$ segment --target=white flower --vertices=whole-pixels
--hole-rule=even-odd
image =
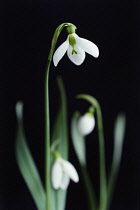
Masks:
[[[71,33],[73,34],[69,34],[66,41],[60,45],[56,51],[55,52],[53,58],[54,65],[57,66],[58,63],[62,58],[66,52],[67,50],[67,54],[69,58],[73,63],[77,65],[81,65],[85,59],[85,52],[95,57],[96,59],[99,55],[99,51],[98,48],[95,44],[90,41],[79,37],[76,33]]]
[[[93,130],[95,126],[95,119],[93,115],[89,114],[84,114],[86,115],[81,116],[78,122],[78,129],[81,135],[85,136],[86,135],[90,134]]]
[[[53,165],[52,170],[52,185],[54,189],[59,189],[59,188],[64,190],[67,189],[67,188],[69,184],[71,178],[74,182],[78,182],[79,180],[79,178],[76,170],[72,164],[68,161],[65,160],[60,157],[56,159]]]

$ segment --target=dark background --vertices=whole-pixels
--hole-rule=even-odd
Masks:
[[[1,54],[0,59],[0,210],[36,210],[34,203],[17,167],[14,153],[16,121],[15,110],[15,105],[18,100],[22,100],[24,104],[24,124],[29,145],[40,172],[43,181],[44,179],[44,80],[45,67],[53,33],[56,27],[63,22],[71,22],[77,26],[77,34],[96,43],[100,51],[100,55],[98,59],[92,57],[88,54],[84,63],[80,66],[76,66],[65,56],[56,69],[53,65],[51,65],[50,80],[50,98],[51,118],[53,123],[59,103],[56,81],[56,76],[61,75],[66,86],[69,115],[69,127],[71,117],[73,112],[78,109],[83,113],[88,108],[88,104],[75,98],[76,94],[81,93],[91,94],[99,100],[102,108],[105,133],[106,157],[107,171],[111,163],[113,140],[113,125],[117,114],[121,111],[125,112],[127,118],[127,122],[123,153],[120,171],[111,207],[111,210],[138,210],[138,200],[139,178],[138,173],[139,157],[138,153],[139,145],[139,129],[140,125],[139,114],[140,101],[139,92],[140,88],[139,83],[139,42],[140,30],[139,26],[140,22],[140,13],[139,1],[105,1],[101,0],[71,1],[24,0],[18,0],[8,1],[0,0],[0,50]],[[98,147],[96,133],[87,137],[88,162],[88,166],[93,178],[93,183],[98,196]],[[87,209],[82,183],[76,184],[71,183],[69,187],[67,209],[75,210],[80,209]],[[78,163],[71,144],[70,145],[70,159],[78,169]],[[67,36],[64,29],[58,41],[58,46],[65,40]]]

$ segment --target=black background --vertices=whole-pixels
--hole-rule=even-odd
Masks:
[[[56,69],[52,63],[50,74],[50,96],[51,122],[54,121],[59,103],[56,81],[58,75],[62,76],[66,88],[69,114],[69,127],[71,117],[73,112],[78,109],[83,113],[88,108],[88,104],[75,98],[76,94],[81,93],[91,94],[99,100],[102,108],[105,133],[106,155],[107,171],[111,162],[113,139],[113,125],[117,114],[121,111],[125,112],[127,119],[127,123],[123,154],[119,175],[111,207],[112,210],[138,210],[138,196],[139,180],[138,171],[139,125],[139,107],[140,103],[139,92],[140,88],[139,83],[139,35],[140,13],[139,1],[105,1],[101,0],[71,1],[24,0],[18,0],[8,1],[0,0],[0,50],[1,54],[0,59],[0,210],[21,210],[30,209],[35,210],[36,208],[28,190],[20,174],[16,163],[14,150],[16,121],[15,110],[15,105],[18,100],[22,100],[24,104],[24,124],[29,145],[40,172],[43,181],[44,179],[44,80],[45,67],[53,33],[56,27],[63,22],[71,22],[77,26],[77,34],[96,43],[100,51],[100,55],[98,59],[92,57],[87,55],[84,63],[80,66],[76,66],[65,56]],[[88,163],[89,170],[92,175],[96,193],[98,194],[98,146],[96,133],[87,137]],[[70,184],[69,189],[67,207],[68,210],[87,209],[85,196],[81,180],[79,184]],[[70,142],[70,160],[79,170],[77,160]],[[64,29],[58,41],[58,46],[65,40],[67,36]]]

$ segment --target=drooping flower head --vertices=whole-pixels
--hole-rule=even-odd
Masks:
[[[66,190],[69,184],[70,180],[70,179],[77,183],[79,181],[79,177],[77,172],[73,165],[68,161],[67,161],[60,157],[57,157],[52,167],[52,184],[53,188],[57,190],[58,189]]]
[[[53,58],[54,65],[57,66],[58,63],[62,58],[66,52],[69,58],[73,63],[77,65],[81,65],[84,62],[85,58],[85,52],[91,55],[96,58],[99,56],[99,50],[97,46],[92,42],[86,39],[79,37],[75,32],[75,28],[72,24],[72,26],[67,26],[68,36],[65,42],[61,44],[55,52]]]
[[[77,127],[78,126],[79,133],[84,136],[85,136],[91,133],[93,130],[95,126],[95,120],[94,116],[90,113],[86,113],[86,114],[80,117],[78,123]]]

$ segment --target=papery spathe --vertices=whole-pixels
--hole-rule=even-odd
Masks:
[[[74,64],[79,65],[80,65],[84,62],[85,58],[85,52],[91,55],[96,58],[99,56],[99,50],[97,46],[92,42],[86,39],[82,38],[81,38],[75,33],[71,33],[73,34],[69,34],[66,41],[60,45],[56,51],[55,52],[53,58],[54,65],[57,66],[58,63],[62,58],[66,52],[69,58]]]

